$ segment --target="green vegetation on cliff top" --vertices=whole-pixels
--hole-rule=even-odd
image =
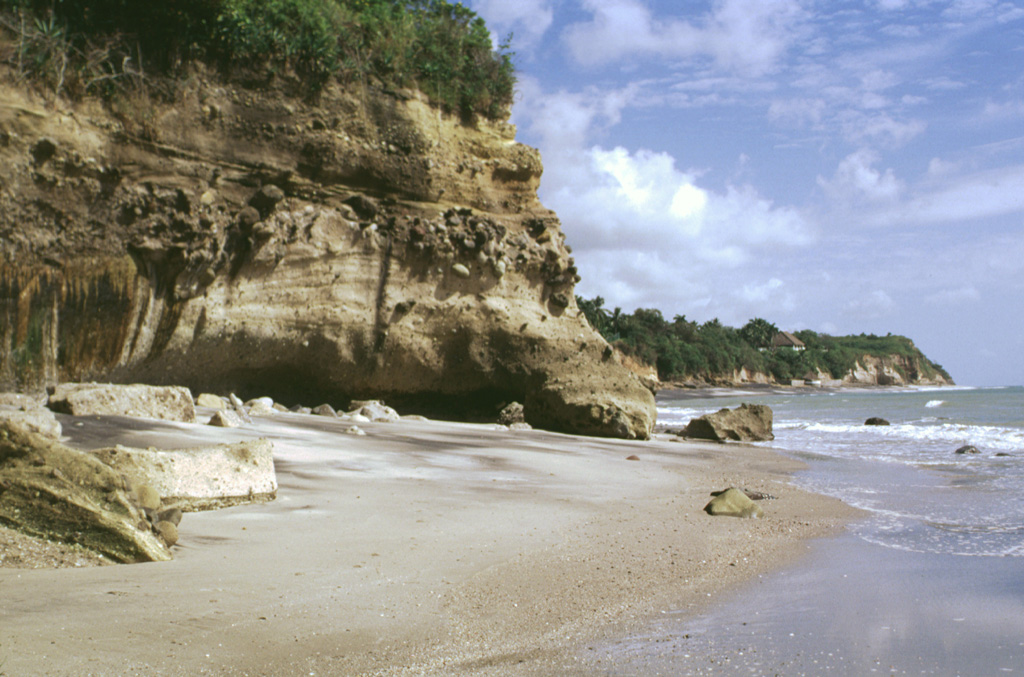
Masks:
[[[175,75],[192,61],[200,60],[249,79],[286,71],[299,75],[312,93],[318,91],[331,77],[343,82],[371,78],[391,87],[417,87],[438,105],[462,115],[502,119],[507,116],[514,92],[515,76],[508,39],[495,51],[485,22],[465,6],[445,0],[170,0],[154,3],[125,0],[7,0],[0,3],[0,58],[25,77],[72,96],[87,93],[109,94],[147,74]]]
[[[793,332],[806,346],[804,350],[771,349],[771,341],[779,331],[775,325],[761,318],[755,318],[739,329],[723,325],[716,319],[700,324],[678,315],[668,322],[659,310],[639,308],[631,314],[624,314],[618,307],[611,311],[604,308],[604,298],[584,299],[577,296],[577,304],[593,327],[607,340],[625,353],[655,367],[662,381],[678,381],[699,379],[711,382],[730,379],[738,369],[768,374],[783,383],[794,379],[817,378],[820,371],[838,379],[849,373],[864,356],[905,358],[892,365],[907,382],[934,379],[937,375],[952,382],[948,373],[939,365],[932,362],[906,337],[895,335],[880,336],[863,334],[837,337],[806,330]]]

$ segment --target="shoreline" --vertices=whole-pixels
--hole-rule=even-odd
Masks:
[[[625,634],[666,610],[703,611],[723,592],[789,565],[808,550],[809,539],[836,533],[858,513],[838,500],[800,490],[788,481],[802,464],[757,446],[670,441],[626,442],[534,431],[509,431],[498,426],[426,421],[363,425],[367,436],[344,435],[347,424],[283,413],[256,421],[252,428],[228,430],[151,421],[127,430],[115,420],[91,419],[66,427],[72,438],[163,448],[264,436],[273,440],[280,488],[276,502],[185,515],[173,562],[61,570],[0,569],[0,658],[9,674],[124,675],[410,674],[415,673],[511,674],[588,673],[596,667],[586,660],[590,643]],[[774,494],[761,521],[707,516],[702,510],[712,490],[738,485]]]

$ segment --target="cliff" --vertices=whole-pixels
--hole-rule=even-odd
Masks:
[[[779,379],[766,372],[744,368],[706,378],[696,378],[685,380],[673,380],[663,383],[648,375],[649,368],[634,369],[638,375],[647,379],[652,387],[708,386],[733,387],[752,384],[784,386],[808,384],[812,382],[829,385],[878,386],[940,386],[955,385],[954,381],[943,374],[922,364],[924,357],[910,357],[898,354],[879,356],[865,354],[859,357],[852,368],[845,373],[835,376],[828,371],[819,370],[809,371],[797,379]]]
[[[504,401],[523,400],[529,423],[554,430],[632,438],[648,438],[655,418],[653,397],[577,310],[572,288],[580,278],[556,216],[539,203],[536,193],[542,169],[538,151],[514,142],[514,128],[503,122],[467,122],[440,112],[415,91],[328,83],[315,103],[292,96],[286,78],[251,89],[225,83],[197,66],[186,80],[151,82],[147,94],[128,95],[112,108],[94,100],[47,102],[0,73],[0,389],[38,390],[61,381],[101,380],[185,385],[193,389],[308,403],[379,397],[406,410],[459,417],[493,414]]]

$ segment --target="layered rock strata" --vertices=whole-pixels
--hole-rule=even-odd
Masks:
[[[0,84],[0,386],[37,390],[61,381],[103,380],[183,385],[201,391],[273,396],[278,401],[333,401],[382,397],[394,406],[436,415],[496,414],[503,402],[523,401],[528,422],[551,429],[630,438],[649,436],[655,417],[653,397],[582,317],[573,300],[578,273],[556,217],[535,196],[542,168],[537,151],[514,142],[514,129],[505,123],[465,122],[438,113],[416,91],[385,92],[366,85],[328,88],[315,105],[287,95],[289,82],[254,90],[228,86],[198,71],[190,79],[160,85],[162,98],[138,95],[112,112],[94,102],[46,104],[20,87]]]

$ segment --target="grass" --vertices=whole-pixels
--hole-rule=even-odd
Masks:
[[[151,74],[176,75],[195,59],[214,64],[229,76],[233,73],[295,74],[314,94],[333,78],[341,82],[373,79],[389,87],[418,87],[437,105],[467,117],[482,116],[495,120],[507,117],[516,82],[509,37],[495,50],[483,19],[461,4],[440,0],[179,0],[173,3],[141,3],[134,0],[9,0],[0,12],[0,56],[23,78],[46,85],[56,96],[113,95]]]

